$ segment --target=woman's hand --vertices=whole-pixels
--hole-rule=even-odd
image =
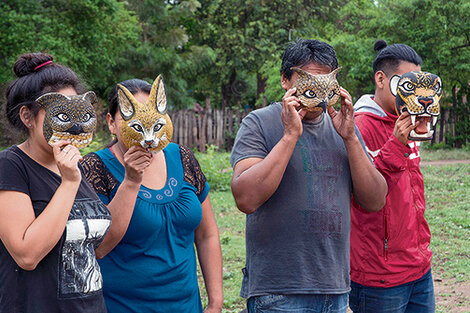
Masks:
[[[123,157],[125,169],[125,179],[130,180],[128,181],[141,185],[145,169],[150,165],[153,155],[150,151],[140,146],[132,146],[124,155]]]
[[[53,144],[53,154],[63,182],[80,183],[82,178],[81,173],[78,167],[78,162],[82,160],[82,157],[79,150],[75,146],[71,145],[69,141],[61,140]]]
[[[204,311],[204,313],[221,313],[222,309],[223,308],[219,307],[212,306],[209,304]]]

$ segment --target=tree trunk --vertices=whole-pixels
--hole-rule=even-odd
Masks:
[[[233,84],[236,80],[237,74],[235,70],[233,70],[229,78],[229,80],[226,84],[222,83],[221,85],[222,99],[221,109],[223,110],[227,107],[230,107],[233,94],[232,88]]]

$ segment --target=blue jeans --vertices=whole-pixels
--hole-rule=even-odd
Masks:
[[[435,312],[435,302],[432,275],[430,270],[419,279],[414,281],[393,287],[386,288],[370,287],[351,282],[351,291],[349,297],[349,306],[354,313],[431,313]]]
[[[268,313],[272,312],[311,313],[347,313],[348,293],[336,295],[335,294],[305,295],[275,295],[257,296],[249,298],[247,302],[248,309],[248,313]]]

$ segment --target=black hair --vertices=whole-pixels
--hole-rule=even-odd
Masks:
[[[422,65],[422,60],[420,56],[416,52],[416,51],[407,45],[403,44],[395,44],[389,45],[383,40],[378,40],[374,45],[374,50],[378,53],[373,63],[373,74],[380,70],[384,72],[388,76],[397,70],[400,62],[404,61],[418,65]]]
[[[84,93],[85,87],[80,81],[78,77],[70,68],[53,62],[52,55],[45,53],[37,52],[35,53],[29,53],[20,55],[13,68],[14,72],[17,77],[6,89],[6,112],[7,118],[11,125],[27,134],[27,129],[21,119],[19,114],[21,107],[26,106],[30,111],[35,118],[39,110],[39,105],[34,101],[40,96],[48,92],[56,92],[64,88],[71,87],[75,89],[77,93]]]
[[[151,89],[152,85],[144,80],[136,79],[131,79],[118,83],[128,89],[130,93],[134,95],[140,92],[150,94]],[[117,85],[115,85],[109,94],[108,99],[108,111],[114,119],[118,106],[118,98]]]
[[[282,63],[280,72],[289,80],[291,79],[293,72],[290,67],[301,67],[312,62],[321,65],[329,66],[333,70],[339,66],[334,48],[330,45],[322,41],[314,40],[301,39],[289,44],[282,57]]]

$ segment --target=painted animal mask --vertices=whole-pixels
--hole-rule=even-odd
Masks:
[[[342,67],[338,68],[328,74],[320,75],[313,75],[296,66],[290,69],[298,73],[298,77],[292,86],[297,88],[296,95],[299,99],[304,109],[312,112],[321,110],[326,113],[327,108],[334,105],[340,97],[340,87],[336,78],[337,74]]]
[[[431,140],[434,132],[431,128],[431,124],[435,127],[440,111],[440,107],[439,103],[442,93],[442,85],[441,80],[437,75],[430,73],[418,71],[414,71],[400,75],[394,75],[390,80],[390,89],[392,93],[396,98],[396,108],[399,115],[406,111],[410,113],[413,126],[417,121],[421,121],[417,128],[411,131],[409,137],[410,140],[421,141]]]
[[[60,140],[69,140],[71,144],[80,149],[88,145],[92,140],[95,129],[97,124],[96,113],[93,105],[97,100],[95,93],[90,91],[84,94],[67,96],[56,92],[48,93],[41,96],[36,101],[41,107],[45,109],[45,114],[43,126],[43,133],[47,142],[51,145]]]
[[[135,145],[139,145],[153,151],[158,151],[163,149],[170,143],[173,133],[173,126],[170,117],[166,114],[167,108],[167,101],[163,79],[160,74],[153,83],[148,100],[144,103],[138,102],[129,90],[122,85],[118,85],[118,96],[120,113],[123,119],[120,128],[120,132],[123,143],[128,148]]]

